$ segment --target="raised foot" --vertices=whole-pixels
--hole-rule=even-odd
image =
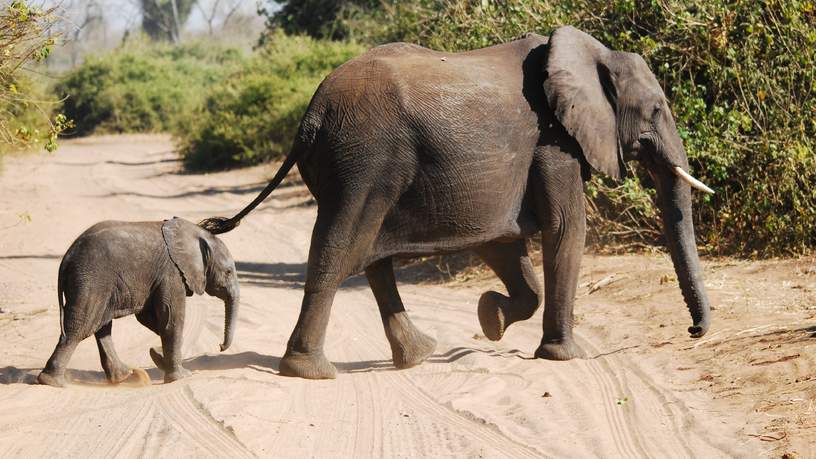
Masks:
[[[478,317],[483,333],[489,340],[498,341],[502,338],[508,324],[502,307],[510,300],[506,296],[494,291],[489,291],[482,294],[478,304]]]
[[[169,383],[192,376],[192,373],[188,370],[180,366],[174,371],[166,372],[164,378],[164,382]]]
[[[585,354],[572,340],[561,343],[542,343],[535,352],[535,357],[543,359],[564,361],[579,358],[585,358]]]
[[[322,353],[306,354],[291,352],[288,350],[280,362],[280,373],[282,376],[299,377],[309,379],[336,379],[336,368]]]
[[[436,340],[429,336],[417,330],[408,317],[406,313],[400,312],[389,317],[385,330],[392,352],[392,356],[394,364],[397,368],[403,369],[412,367],[418,365],[430,356],[434,351],[436,347]]]
[[[157,368],[163,371],[166,371],[164,360],[161,347],[152,347],[149,351],[150,356]]]
[[[40,384],[47,385],[55,387],[65,387],[66,383],[64,376],[55,376],[50,374],[43,371],[39,374],[37,379]]]

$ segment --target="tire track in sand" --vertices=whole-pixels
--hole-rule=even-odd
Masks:
[[[650,441],[640,433],[643,428],[654,427],[645,425],[636,417],[636,412],[628,410],[621,410],[627,420],[626,427],[641,445],[646,445],[645,450],[653,457],[676,457],[682,452],[683,456],[693,458],[699,456],[691,448],[691,443],[704,443],[714,452],[724,456],[734,454],[724,445],[708,439],[686,404],[644,372],[639,366],[624,356],[607,355],[591,359],[597,366],[602,368],[601,373],[612,376],[614,381],[611,387],[619,394],[634,394],[627,377],[634,377],[639,384],[648,391],[631,402],[643,404],[649,410],[660,413],[660,419],[669,423],[669,428],[673,436],[663,436],[660,442]],[[602,354],[600,349],[591,339],[577,332],[576,334],[583,348],[597,355]],[[615,368],[619,368],[620,372],[613,369],[613,362]]]
[[[210,413],[193,395],[188,385],[184,385],[180,390],[168,391],[157,398],[158,406],[162,408],[165,415],[174,427],[182,431],[210,454],[215,457],[246,458],[256,457],[237,438],[234,433],[221,422],[214,418]]]
[[[378,378],[389,388],[388,395],[401,401],[421,417],[469,439],[474,444],[480,444],[497,454],[515,458],[535,458],[546,457],[541,451],[523,444],[504,434],[495,426],[473,415],[468,415],[455,409],[448,403],[443,404],[438,402],[429,394],[424,391],[408,376],[407,372],[398,370],[379,373]],[[372,304],[372,297],[364,291],[357,290],[347,293],[353,293],[354,306],[344,308],[351,313],[344,322],[352,329],[354,334],[364,340],[367,344],[363,349],[380,347],[385,343],[373,337],[383,334],[382,330],[375,331],[376,325],[381,325],[380,321],[372,321],[370,317],[362,317],[361,309],[367,304],[376,310],[376,304]],[[363,357],[358,353],[347,347],[344,357],[358,359]],[[436,439],[428,437],[428,433],[420,430],[421,442],[429,442]],[[355,383],[355,390],[360,393],[360,386]],[[366,316],[376,315],[370,313]],[[501,445],[500,449],[495,445]]]

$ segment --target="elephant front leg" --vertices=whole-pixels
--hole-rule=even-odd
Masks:
[[[136,313],[135,315],[138,321],[157,335],[161,337],[162,333],[162,330],[153,308],[148,307]],[[156,366],[156,367],[164,372],[167,372],[167,368],[165,364],[161,347],[151,347],[149,350],[149,355]]]
[[[158,367],[165,371],[164,382],[168,383],[191,376],[191,372],[182,366],[182,353],[183,331],[185,316],[185,293],[181,285],[165,289],[156,297],[156,318],[159,325],[163,356],[156,348],[151,349],[151,356]]]
[[[393,270],[392,260],[390,257],[374,263],[364,270],[377,302],[383,323],[386,336],[391,348],[394,365],[398,368],[409,368],[419,364],[432,354],[436,346],[436,341],[418,330],[412,323],[405,310],[397,288]]]
[[[584,353],[576,344],[573,337],[574,318],[573,313],[575,295],[585,241],[586,219],[580,161],[567,153],[554,148],[537,158],[537,179],[533,184],[539,221],[542,229],[541,234],[545,287],[545,304],[543,322],[543,338],[534,355],[538,358],[557,360],[567,360],[583,357]]]
[[[100,356],[101,363],[109,382],[113,384],[117,384],[124,381],[132,375],[138,380],[140,384],[149,384],[150,379],[146,372],[140,368],[131,368],[122,362],[118,356],[113,345],[112,336],[112,321],[109,321],[98,330],[95,335]]]
[[[182,342],[183,320],[183,312],[176,315],[177,319],[173,324],[165,329],[161,337],[165,368],[164,382],[168,383],[191,376],[191,372],[182,366]],[[178,318],[179,314],[181,317],[180,321]],[[184,310],[183,305],[180,309]]]

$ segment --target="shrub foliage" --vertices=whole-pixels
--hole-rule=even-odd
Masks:
[[[84,63],[62,77],[54,89],[57,95],[64,99],[62,108],[65,114],[76,122],[76,127],[70,134],[83,135],[108,132],[146,132],[165,131],[175,128],[180,118],[198,106],[210,87],[239,65],[243,57],[239,51],[221,47],[208,43],[194,43],[182,46],[160,45],[145,46],[138,45],[101,56],[88,58]]]
[[[315,40],[307,37],[293,37],[277,33],[269,36],[264,46],[256,51],[256,55],[239,71],[225,79],[212,89],[201,109],[192,111],[178,133],[186,166],[193,169],[214,169],[256,164],[287,153],[292,143],[301,118],[313,94],[320,82],[331,70],[363,51],[363,47],[352,43]]]
[[[380,4],[379,0],[267,0],[266,5],[261,7],[259,12],[267,17],[267,28],[271,31],[282,31],[288,34],[306,34],[314,38],[338,40],[352,39],[361,33],[365,35],[367,33],[364,29],[372,28],[377,29],[377,25],[371,22],[370,27],[363,27],[357,20],[370,17],[371,12],[376,10]]]
[[[434,48],[454,51],[476,48],[507,41],[529,30],[547,34],[560,24],[572,24],[592,34],[611,48],[640,53],[647,60],[667,94],[687,149],[693,173],[718,191],[713,197],[695,194],[698,235],[709,252],[765,256],[808,252],[816,243],[816,99],[816,3],[811,0],[719,0],[715,1],[635,0],[565,0],[553,2],[517,1],[420,0],[416,2],[385,2],[373,15],[381,26],[368,32],[373,41],[410,41]],[[653,243],[661,236],[652,201],[653,192],[640,185],[649,181],[640,170],[639,177],[617,184],[597,176],[589,185],[592,237],[602,241]]]
[[[56,147],[57,135],[71,123],[62,114],[50,115],[51,108],[56,102],[40,85],[23,72],[26,65],[39,62],[47,58],[56,41],[52,28],[56,21],[55,8],[45,9],[32,6],[26,2],[16,0],[0,7],[0,153],[6,150],[29,147],[41,143],[47,151],[53,151]]]

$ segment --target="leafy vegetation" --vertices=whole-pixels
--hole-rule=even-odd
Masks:
[[[693,173],[718,191],[713,197],[695,193],[698,234],[709,252],[764,256],[808,252],[816,243],[816,96],[816,4],[811,0],[729,0],[707,1],[601,0],[517,1],[420,0],[413,2],[384,1],[379,8],[369,11],[369,20],[357,19],[367,29],[354,35],[374,42],[407,41],[450,51],[471,49],[507,41],[529,30],[547,34],[560,24],[572,24],[590,33],[612,48],[640,53],[647,60],[667,94],[685,142]],[[640,170],[638,176],[619,185],[598,176],[589,184],[591,237],[600,242],[653,243],[660,239],[659,221],[651,204],[654,192],[642,186],[650,181]]]
[[[0,154],[8,150],[30,147],[41,143],[47,151],[55,151],[57,135],[71,124],[62,114],[50,115],[51,105],[56,102],[43,88],[22,72],[25,65],[42,61],[48,56],[55,43],[55,38],[47,36],[49,31],[55,22],[54,9],[44,9],[32,7],[23,1],[12,1],[0,9],[0,69]]]
[[[267,7],[260,8],[260,13],[267,17],[267,29],[274,31],[281,31],[292,35],[305,34],[318,39],[346,40],[355,38],[359,34],[366,36],[366,30],[379,28],[377,24],[370,21],[370,27],[363,27],[359,21],[370,19],[371,14],[382,4],[379,0],[310,0],[287,1],[267,0]],[[272,4],[279,6],[279,8],[272,8]]]
[[[64,100],[62,109],[66,115],[75,121],[77,127],[70,134],[82,135],[104,132],[146,132],[167,131],[175,128],[181,118],[198,106],[213,85],[239,66],[244,58],[238,50],[216,46],[212,43],[200,42],[177,46],[162,44],[147,45],[139,44],[101,56],[89,58],[82,64],[62,77],[55,89],[56,94]]]
[[[212,88],[201,109],[190,112],[178,131],[185,163],[191,169],[214,169],[255,164],[286,154],[292,143],[301,118],[314,92],[322,79],[336,67],[364,50],[363,46],[344,42],[320,41],[305,37],[292,37],[278,33],[269,37],[266,43],[244,67]]]
[[[572,24],[592,34],[611,48],[636,52],[644,56],[666,92],[686,146],[693,173],[717,191],[713,197],[694,193],[698,235],[708,253],[765,256],[805,253],[816,245],[816,78],[816,4],[813,0],[609,0],[508,1],[490,0],[420,0],[409,2],[367,0],[284,2],[281,11],[266,10],[269,30],[252,58],[218,63],[213,52],[200,57],[165,58],[170,51],[121,52],[92,61],[71,74],[60,86],[60,95],[71,95],[65,105],[79,122],[79,132],[175,129],[188,168],[220,168],[259,163],[287,152],[303,111],[322,77],[347,59],[363,51],[364,46],[347,42],[329,42],[324,38],[352,38],[367,45],[406,40],[437,49],[460,51],[509,41],[530,30],[546,35],[561,24]],[[598,176],[587,185],[591,240],[606,245],[654,244],[662,239],[648,175],[635,169],[633,177],[620,184]],[[286,36],[282,33],[310,35],[315,38]]]

